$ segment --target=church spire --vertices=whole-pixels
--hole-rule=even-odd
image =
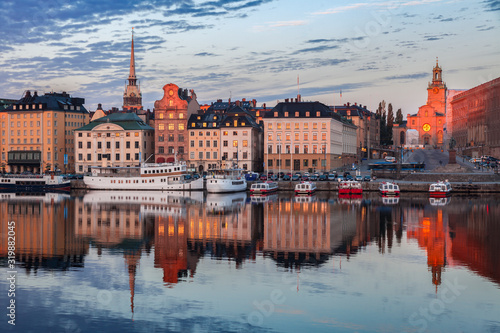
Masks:
[[[132,32],[131,51],[130,66],[129,83],[131,85],[135,85],[136,78],[135,71],[135,65],[134,46],[134,33],[133,29],[135,28],[132,28]],[[134,84],[132,84],[132,81],[134,81]]]
[[[134,38],[134,31],[132,27],[131,53],[128,83],[125,89],[123,100],[123,110],[128,111],[136,110],[134,111],[142,110],[142,95],[140,91],[140,88],[137,84],[137,80],[135,70],[135,61]]]

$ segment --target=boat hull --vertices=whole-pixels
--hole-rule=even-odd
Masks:
[[[243,179],[207,179],[206,187],[207,193],[224,193],[241,192],[247,190],[247,182]]]
[[[55,184],[33,185],[28,185],[6,184],[0,184],[0,191],[19,191],[26,192],[30,191],[35,192],[55,190],[60,191],[71,191],[71,185],[70,181],[59,184]]]
[[[168,190],[177,191],[202,191],[204,188],[203,179],[201,178],[188,182],[170,182],[168,176],[162,177],[110,177],[88,176],[84,176],[84,183],[89,189],[100,190],[155,190],[164,191]]]

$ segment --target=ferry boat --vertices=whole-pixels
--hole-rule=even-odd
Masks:
[[[206,189],[208,193],[225,193],[246,191],[247,187],[247,183],[245,178],[242,174],[242,169],[215,169],[208,171],[206,178]]]
[[[363,192],[361,183],[357,181],[341,181],[339,184],[339,194],[362,194],[362,192]]]
[[[308,194],[308,195],[312,194],[316,191],[317,187],[316,188],[316,183],[307,181],[303,181],[295,185],[295,194],[297,195],[304,194]]]
[[[443,197],[451,194],[452,189],[451,185],[448,181],[448,180],[443,181],[439,181],[436,183],[431,184],[429,188],[429,193],[431,197]]]
[[[265,182],[255,183],[251,185],[250,191],[252,195],[257,195],[266,194],[270,193],[275,192],[278,190],[278,183],[273,181],[269,181]]]
[[[384,196],[398,196],[400,193],[399,185],[396,184],[391,182],[382,182],[381,184],[380,182],[379,189],[380,193]]]
[[[186,178],[187,172],[187,167],[185,162],[175,162],[171,163],[144,163],[139,167],[92,167],[92,176],[85,176],[83,180],[89,189],[110,190],[159,190],[163,191],[168,190],[195,191],[204,189],[203,178],[193,180]]]
[[[44,175],[15,175],[2,175],[0,178],[0,190],[5,191],[23,191],[40,192],[53,190],[66,191],[70,191],[71,187],[71,181],[64,179],[62,175],[56,175],[52,174]]]

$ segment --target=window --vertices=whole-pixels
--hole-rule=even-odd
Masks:
[[[294,149],[294,153],[297,154],[299,154],[299,145],[295,145]]]
[[[194,152],[190,152],[190,159],[194,159],[195,157],[195,153]]]
[[[126,155],[126,159],[128,162],[131,158],[130,153],[127,153]]]
[[[168,149],[168,154],[174,154],[175,152],[174,147],[173,146],[169,146]]]
[[[97,148],[100,149],[102,149],[102,142],[97,142],[98,146]]]
[[[300,139],[299,135],[301,134],[296,132],[295,135],[295,141],[299,141]]]
[[[190,143],[190,147],[194,147],[194,140],[191,140]]]
[[[126,148],[129,149],[130,147],[130,141],[127,141],[126,144]]]
[[[326,127],[326,123],[322,123],[322,129],[326,129],[327,125]]]
[[[116,154],[115,156],[115,160],[118,161],[120,160],[120,154]]]
[[[218,144],[217,145],[217,141],[213,141],[213,147],[216,148],[217,148]]]
[[[78,148],[81,149],[83,148],[83,143],[82,142],[78,142]]]
[[[158,130],[164,130],[164,124],[159,124],[158,126]]]
[[[268,133],[268,141],[272,141],[273,139],[273,134],[272,133]]]
[[[238,152],[233,152],[233,159],[238,159]]]
[[[178,126],[178,130],[184,130],[185,128],[185,127],[184,123],[179,123]]]
[[[317,167],[317,159],[313,159],[312,162],[312,167]]]
[[[92,159],[92,158],[91,154],[87,154],[87,161],[91,161]]]
[[[268,154],[272,154],[272,145],[268,145]]]
[[[213,153],[213,159],[217,159],[218,157],[217,158],[218,153],[216,151],[214,152]]]
[[[120,142],[115,142],[115,148],[118,149],[120,148]]]
[[[210,159],[210,152],[208,152],[210,151],[206,152],[206,159]]]
[[[173,131],[175,129],[175,125],[172,123],[171,122],[168,126],[168,130]]]
[[[159,119],[164,119],[164,114],[162,113],[159,114]]]
[[[306,159],[303,160],[303,165],[304,167],[308,167],[308,160]]]
[[[178,141],[180,142],[184,142],[184,135],[183,134],[179,134],[178,137]]]
[[[135,148],[138,149],[139,149],[139,142],[137,141],[135,141]]]
[[[318,139],[317,133],[313,133],[313,141],[317,141]]]
[[[237,131],[233,131],[233,136],[237,136],[238,135]]]
[[[226,147],[228,147],[228,141],[226,140],[223,141],[223,146]]]
[[[106,142],[106,145],[107,149],[111,149],[111,142]]]
[[[140,159],[140,157],[139,153],[135,153],[134,159],[137,161],[141,160]]]
[[[285,152],[286,154],[290,154],[290,145],[285,145]]]
[[[87,149],[91,149],[91,142],[87,142]]]
[[[228,153],[226,152],[224,152],[222,158],[223,160],[227,160],[228,158]]]
[[[78,160],[81,161],[83,160],[83,154],[78,154]]]
[[[248,147],[248,140],[243,140],[243,147]]]
[[[306,111],[306,117],[310,117],[310,112],[308,111]]]
[[[210,140],[206,140],[206,144],[205,145],[208,149],[210,146],[211,141]]]
[[[178,117],[179,115],[179,119],[184,119],[184,114],[183,113],[179,113]]]
[[[178,146],[178,153],[180,154],[184,154],[184,146],[180,146],[179,148]]]
[[[304,153],[304,154],[308,154],[308,147],[306,144],[304,147],[304,151],[303,149]]]
[[[299,117],[299,113],[297,110],[295,113],[295,117]]]
[[[192,131],[190,131],[190,136],[194,136],[194,132]]]
[[[281,130],[281,123],[278,123],[277,125],[277,129],[280,130]]]
[[[238,141],[237,140],[233,140],[233,147],[238,147]]]
[[[169,134],[168,137],[168,142],[174,142],[174,134]]]
[[[313,129],[317,129],[318,128],[317,123],[313,123]]]
[[[290,141],[290,133],[286,133],[286,141]]]
[[[317,145],[313,145],[313,153],[316,154],[317,152]]]
[[[308,123],[304,123],[304,125],[303,126],[306,131],[308,128]]]
[[[308,141],[308,133],[304,133],[304,141]]]
[[[228,135],[228,131],[223,131],[223,135],[226,136]]]
[[[273,160],[272,159],[268,159],[268,165],[269,167],[273,167]]]
[[[200,160],[203,159],[203,152],[199,152],[199,158]]]
[[[203,140],[199,140],[199,147],[203,147]]]
[[[286,126],[285,126],[288,131],[290,128],[290,123],[286,123]]]

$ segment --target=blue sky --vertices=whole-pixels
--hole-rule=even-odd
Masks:
[[[426,89],[437,56],[443,69],[443,77],[449,89],[468,89],[500,76],[500,1],[496,0],[362,0],[358,1],[282,0],[127,0],[120,1],[90,0],[67,1],[63,0],[29,0],[17,1],[3,0],[0,5],[3,21],[1,36],[3,51],[0,55],[0,97],[18,99],[27,89],[41,92],[66,91],[76,97],[85,97],[87,109],[95,110],[97,103],[102,103],[104,108],[121,107],[124,88],[128,76],[131,30],[135,30],[136,72],[141,84],[144,107],[152,109],[154,102],[163,96],[162,86],[172,82],[183,88],[194,89],[200,103],[208,103],[217,99],[254,99],[269,106],[297,94],[297,76],[300,76],[300,92],[304,100],[317,100],[330,105],[349,102],[367,105],[373,110],[382,99],[392,103],[395,109],[402,108],[404,114],[413,113],[426,102]]]

